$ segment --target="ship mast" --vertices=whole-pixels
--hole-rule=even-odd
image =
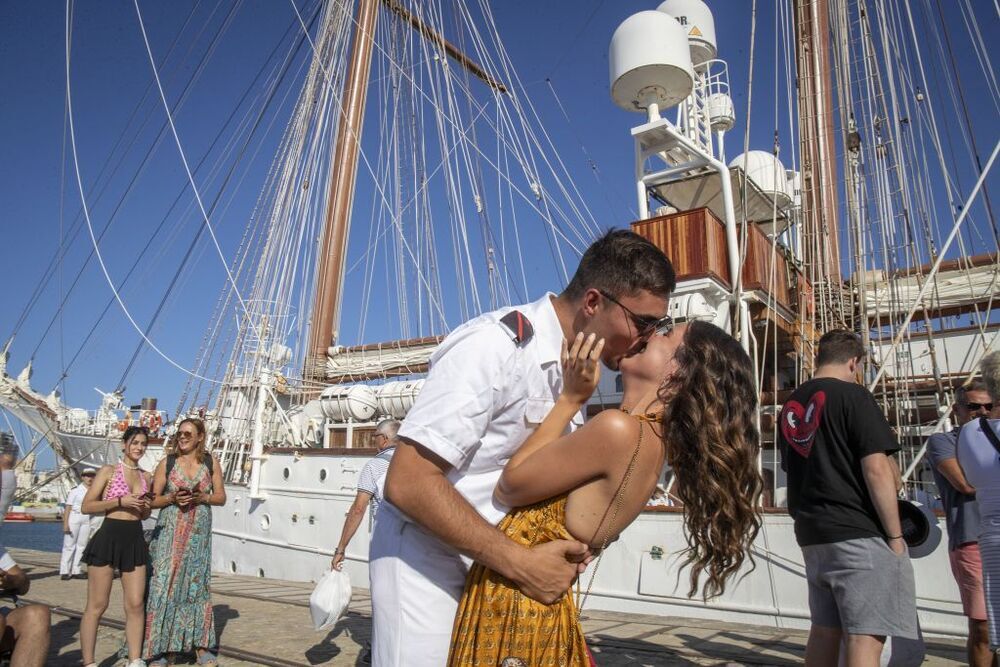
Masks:
[[[820,331],[844,324],[840,263],[834,119],[828,0],[795,0],[794,5],[796,32],[796,58],[798,74],[798,105],[800,126],[802,195],[802,217],[804,233],[803,256],[808,276],[813,288],[817,311],[816,324]]]
[[[341,301],[340,297],[345,269],[346,248],[350,225],[353,198],[356,181],[361,132],[364,116],[379,0],[359,0],[356,13],[353,45],[344,89],[334,149],[326,217],[318,260],[317,282],[310,331],[310,340],[305,372],[306,379],[322,381],[325,376],[328,349],[336,338],[335,326],[339,324]]]
[[[337,340],[347,246],[360,150],[360,143],[379,6],[380,2],[473,75],[483,81],[498,95],[508,92],[507,87],[396,0],[359,0],[354,21],[355,30],[347,77],[344,88],[332,163],[326,218],[318,258],[317,282],[311,320],[309,348],[304,375],[305,379],[325,385],[328,349]]]

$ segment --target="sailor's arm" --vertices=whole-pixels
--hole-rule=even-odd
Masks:
[[[386,498],[411,519],[460,552],[516,583],[525,595],[547,604],[555,602],[568,590],[578,571],[576,563],[587,556],[585,545],[571,541],[554,541],[528,549],[511,540],[495,527],[484,520],[446,478],[450,465],[428,449],[410,440],[401,439],[389,468],[386,483]]]

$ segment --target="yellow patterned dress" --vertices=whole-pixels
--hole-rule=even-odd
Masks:
[[[517,658],[524,662],[508,661],[508,664],[536,667],[548,666],[587,667],[590,663],[583,632],[577,620],[577,609],[572,596],[569,592],[553,605],[544,605],[521,595],[509,580],[477,563],[469,573],[456,616],[448,664],[455,667],[474,665],[497,667],[507,658]],[[511,511],[498,526],[507,536],[521,544],[531,546],[559,539],[573,539],[565,528],[566,495]]]

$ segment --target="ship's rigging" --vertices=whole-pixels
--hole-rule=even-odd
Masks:
[[[275,442],[304,442],[278,435],[289,419],[283,412],[336,382],[404,377],[423,370],[436,337],[476,313],[529,298],[540,280],[557,291],[582,249],[604,224],[588,209],[586,192],[545,128],[504,44],[490,2],[380,2],[290,3],[294,16],[214,138],[189,171],[189,179],[121,278],[106,274],[114,293],[60,371],[60,385],[109,314],[130,307],[119,294],[143,274],[143,258],[155,254],[159,239],[181,237],[169,223],[187,205],[202,219],[153,308],[134,318],[141,337],[116,385],[123,388],[144,350],[155,349],[157,329],[176,305],[190,266],[201,258],[215,218],[224,214],[247,171],[243,166],[290,101],[292,109],[263,188],[231,260],[214,244],[227,273],[194,364],[175,362],[189,377],[176,413],[206,411],[222,419],[227,404],[265,405],[269,426],[257,435]],[[901,434],[919,436],[940,425],[939,409],[976,360],[958,357],[945,342],[950,328],[977,326],[981,348],[991,344],[1000,260],[988,180],[977,198],[969,183],[990,173],[993,139],[976,130],[967,95],[971,83],[982,87],[981,101],[1000,111],[1000,95],[984,34],[997,23],[967,0],[944,7],[939,0],[779,0],[773,7],[773,82],[757,72],[755,87],[773,86],[773,97],[745,95],[744,154],[751,149],[750,115],[774,108],[771,154],[789,162],[791,195],[788,207],[768,198],[763,214],[752,213],[757,193],[744,170],[737,181],[740,262],[745,265],[760,249],[764,294],[777,294],[781,283],[791,284],[795,305],[774,316],[775,302],[757,305],[744,323],[758,357],[760,387],[774,408],[784,390],[809,373],[810,341],[821,330],[844,323],[868,337],[877,361],[869,374]],[[149,44],[152,70],[169,79],[187,30],[206,45],[179,96],[163,93],[164,120],[152,146],[173,135],[184,155],[184,138],[171,123],[239,13],[238,1],[198,28],[193,8],[163,57]],[[95,180],[88,163],[78,164],[83,202],[113,194],[110,177],[141,138],[140,102]],[[94,220],[89,252],[31,355],[57,327],[83,270],[100,249],[153,151],[148,152],[105,220]],[[81,237],[86,209],[71,224],[11,332],[20,333]],[[354,218],[352,235],[340,234],[343,262],[326,268],[326,221],[332,209]],[[756,34],[767,11],[755,3],[750,14],[749,82],[763,50]],[[249,447],[254,420],[239,417],[223,440]],[[346,153],[357,150],[359,185],[336,185]],[[367,79],[368,106],[343,93],[348,71]],[[366,345],[374,321],[388,322],[398,340]],[[18,399],[65,410],[57,396],[35,395],[25,381]],[[651,194],[669,204],[680,192],[666,187]],[[351,55],[357,43],[369,47],[368,64]],[[755,250],[756,225],[774,240]],[[956,228],[955,248],[943,254],[945,238]],[[73,91],[72,59],[67,55],[67,89]],[[297,99],[288,80],[305,77]],[[73,23],[69,2],[66,35],[69,49]],[[343,295],[343,306],[328,301],[331,289]],[[353,339],[362,344],[330,347],[335,340]],[[333,207],[327,202],[330,189],[342,191]],[[791,321],[782,334],[777,325],[781,316]],[[156,93],[155,78],[142,98]],[[189,199],[201,186],[205,199]]]

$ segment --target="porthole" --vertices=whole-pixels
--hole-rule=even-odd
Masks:
[[[264,514],[260,521],[260,525],[262,529],[266,531],[269,530],[270,525],[271,521],[269,514]]]
[[[310,525],[314,525],[315,523],[315,516],[310,515],[308,521]]]
[[[231,574],[236,574],[237,572],[237,566],[235,562],[236,561],[231,561],[229,568]]]
[[[325,468],[320,470],[319,475],[320,482],[325,482],[327,478],[328,474],[327,470]]]
[[[288,467],[284,467],[282,475],[284,480],[288,480],[290,476],[290,470]]]
[[[297,514],[293,514],[291,517],[292,524],[293,523],[297,523],[298,519],[298,518]]]

